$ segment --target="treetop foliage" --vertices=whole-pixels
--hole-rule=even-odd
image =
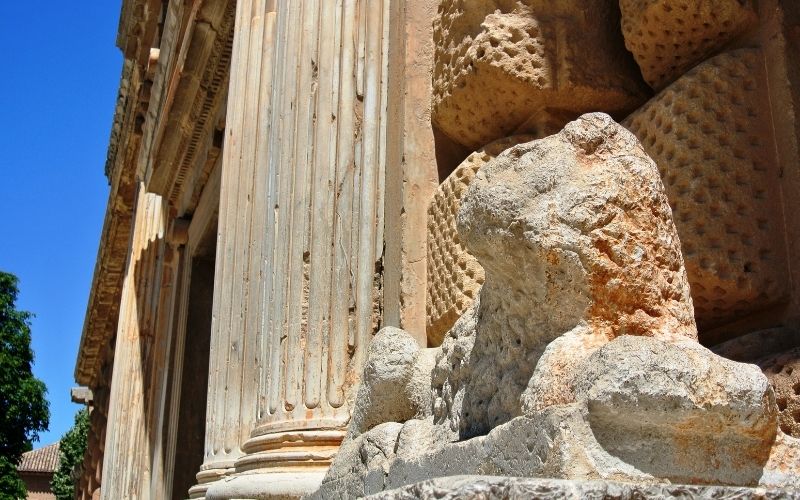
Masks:
[[[86,449],[89,426],[89,412],[84,408],[76,414],[73,426],[64,434],[60,441],[60,452],[59,465],[51,483],[52,490],[58,500],[73,500],[75,493],[75,488]]]
[[[49,423],[49,407],[46,397],[46,389],[44,383],[32,375],[33,352],[31,346],[31,336],[30,325],[31,313],[17,310],[15,305],[18,294],[18,280],[16,276],[0,271],[0,500],[24,497],[25,493],[24,487],[16,472],[16,467],[23,453],[31,450],[33,441],[37,441],[39,432],[47,430]]]

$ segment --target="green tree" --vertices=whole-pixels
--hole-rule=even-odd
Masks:
[[[23,453],[32,449],[32,442],[38,440],[38,433],[47,430],[49,423],[49,410],[44,383],[32,375],[33,352],[30,345],[31,340],[30,323],[31,313],[17,310],[15,306],[18,293],[16,276],[0,271],[0,500],[25,498],[26,494],[24,484],[19,477],[16,467]]]
[[[54,474],[51,484],[52,491],[58,500],[73,500],[75,493],[75,481],[78,476],[79,468],[82,464],[87,444],[87,439],[89,427],[89,415],[87,409],[81,409],[75,416],[74,424],[62,437],[60,441],[60,456],[58,468]]]

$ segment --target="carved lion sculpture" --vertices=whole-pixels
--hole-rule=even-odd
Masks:
[[[480,169],[462,202],[457,222],[460,237],[485,270],[486,278],[474,306],[458,320],[438,349],[419,349],[409,334],[392,327],[379,332],[371,347],[363,381],[356,398],[349,434],[318,495],[358,496],[440,476],[472,474],[740,485],[800,485],[800,441],[778,433],[774,393],[758,367],[725,359],[700,346],[679,242],[658,170],[634,136],[603,113],[593,113],[571,122],[558,134],[510,148]]]

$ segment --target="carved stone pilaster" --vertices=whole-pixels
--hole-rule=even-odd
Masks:
[[[172,252],[164,240],[165,218],[165,205],[161,197],[146,192],[143,183],[139,185],[134,217],[132,239],[123,283],[119,322],[117,332],[104,453],[102,499],[146,497],[150,486],[150,461],[152,444],[148,427],[152,403],[151,394],[155,337],[159,329],[160,311],[168,310],[172,285],[169,267]]]

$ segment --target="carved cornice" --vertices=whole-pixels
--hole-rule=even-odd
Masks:
[[[178,34],[165,31],[163,50],[170,51],[164,63],[160,64],[154,80],[154,109],[158,114],[146,132],[148,144],[142,152],[145,180],[149,191],[165,196],[180,212],[192,210],[219,153],[221,139],[216,128],[219,111],[224,108],[229,73],[236,2],[228,0],[207,0],[195,4],[192,9],[183,15],[188,27],[180,40]]]
[[[189,170],[199,159],[202,163],[191,184],[190,205],[195,204],[217,158],[222,143],[215,136],[215,112],[223,107],[228,79],[235,2],[231,0],[196,1],[191,8],[174,0],[168,4],[159,0],[124,0],[117,43],[124,53],[125,58],[111,134],[105,171],[111,187],[75,371],[75,378],[80,384],[91,386],[96,382],[105,347],[112,342],[117,328],[123,278],[128,251],[136,180],[143,173],[150,179],[147,165],[156,165],[155,178],[163,181],[151,183],[153,192],[170,194],[170,201],[175,202]]]
[[[158,46],[157,34],[163,6],[169,0],[123,0],[121,11],[116,44],[122,51],[126,60],[136,61],[140,66],[146,66],[149,55],[150,48]]]
[[[117,325],[123,277],[128,250],[135,190],[134,163],[138,153],[141,135],[136,131],[139,118],[140,101],[137,97],[141,86],[141,74],[134,62],[126,60],[123,66],[122,74],[105,169],[110,185],[109,197],[80,344],[74,377],[80,384],[94,387],[107,345],[113,340]]]

